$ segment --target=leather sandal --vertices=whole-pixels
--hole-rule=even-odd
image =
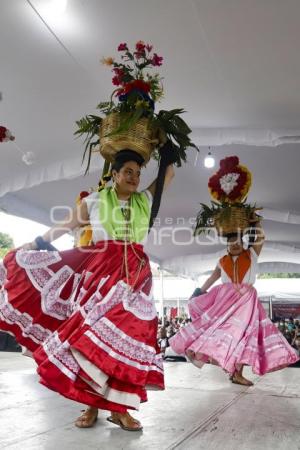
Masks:
[[[120,426],[123,430],[130,431],[141,431],[143,428],[140,422],[132,417],[128,412],[124,414],[119,413],[115,413],[113,412],[111,416],[107,418],[108,421],[116,425]],[[130,426],[129,423],[137,425],[135,426]]]

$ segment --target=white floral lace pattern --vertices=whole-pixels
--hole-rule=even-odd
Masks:
[[[7,291],[3,288],[0,292],[0,316],[2,320],[9,324],[14,324],[18,325],[21,330],[24,337],[29,338],[36,343],[40,345],[51,335],[51,331],[45,328],[38,324],[34,324],[32,318],[29,314],[20,312],[12,307],[8,301],[7,295]]]
[[[54,317],[60,320],[64,320],[70,316],[73,310],[73,302],[69,301],[73,298],[73,293],[76,289],[79,282],[79,278],[74,275],[73,285],[71,291],[71,293],[67,299],[60,298],[60,294],[65,285],[69,280],[74,273],[72,269],[68,266],[64,266],[57,272],[53,275],[47,284],[45,284],[41,291],[41,306],[44,313],[52,317]]]
[[[57,332],[55,332],[43,343],[43,348],[45,352],[48,356],[51,361],[61,370],[65,373],[71,372],[68,376],[73,380],[77,375],[79,373],[80,367],[70,350],[70,345],[68,341],[61,341]]]
[[[153,364],[141,363],[126,356],[122,354],[117,352],[94,334],[92,331],[89,330],[85,332],[85,336],[89,338],[91,342],[101,349],[111,357],[116,360],[130,367],[133,367],[144,372],[149,372],[154,371],[163,374],[163,369],[159,368],[153,360]]]
[[[97,305],[101,302],[103,298],[101,293],[100,290],[105,283],[109,280],[110,276],[108,275],[107,277],[101,278],[97,286],[97,288],[95,292],[82,307],[81,310],[83,317],[85,317],[92,311],[96,312],[95,307],[97,310]],[[81,297],[79,301],[81,300],[87,291],[83,288],[81,288],[79,295],[79,297]]]
[[[106,318],[103,318],[91,327],[92,330],[96,335],[99,338],[103,341],[110,347],[122,354],[130,358],[138,361],[144,363],[152,364],[155,357],[156,353],[154,348],[132,338],[119,329],[110,321]]]
[[[6,279],[6,270],[2,260],[0,262],[0,287],[5,283]]]
[[[40,251],[36,251],[28,250],[30,251],[20,249],[20,250],[16,252],[16,260],[19,266],[25,269],[32,269],[44,267],[48,267],[48,266],[61,261],[61,257],[57,251],[46,251],[48,252]]]
[[[121,280],[109,290],[103,299],[100,292],[100,288],[104,283],[98,286],[97,292],[93,295],[84,308],[88,313],[85,321],[88,325],[92,325],[105,315],[105,313],[118,304],[123,304],[124,309],[130,312],[140,319],[143,320],[151,320],[155,318],[157,313],[155,307],[152,294],[148,296],[144,293],[140,291],[134,292],[131,287]]]
[[[163,359],[162,354],[156,354],[154,360],[153,359],[153,364],[163,371],[164,370],[163,363]]]
[[[75,293],[80,280],[81,275],[75,273],[70,267],[66,265],[60,268],[55,274],[48,266],[61,261],[61,257],[57,251],[50,252],[36,251],[29,251],[19,250],[16,254],[16,261],[19,266],[25,270],[28,277],[33,285],[41,294],[41,308],[44,313],[59,320],[65,320],[71,315],[74,309]],[[69,297],[65,299],[60,297],[61,291],[73,275],[74,277],[73,284]]]
[[[97,310],[97,304],[99,304],[102,298],[100,292],[95,292],[88,300],[81,309],[81,313],[82,311],[85,317],[87,315],[92,311],[96,312],[95,311],[96,308]]]
[[[85,323],[91,326],[95,323],[102,317],[111,309],[118,304],[122,303],[123,289],[121,288],[119,283],[111,288],[106,296],[102,300],[100,296],[101,296],[100,292],[96,292],[90,299],[90,304],[88,305],[89,311],[85,319]],[[99,300],[101,299],[101,303]],[[94,306],[91,305],[94,304]]]
[[[120,286],[123,290],[123,305],[125,310],[130,312],[140,319],[143,320],[153,320],[157,316],[157,312],[155,306],[153,297],[152,292],[148,295],[141,291],[132,291],[128,285],[122,281],[120,281]]]
[[[53,275],[53,273],[50,269],[41,267],[42,268],[27,269],[26,271],[27,275],[29,278],[34,287],[39,291],[41,291],[46,284],[50,281]]]

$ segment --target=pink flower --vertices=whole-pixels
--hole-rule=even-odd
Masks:
[[[120,51],[124,51],[128,50],[127,43],[120,43],[117,50]]]
[[[144,42],[140,40],[140,42],[139,40],[136,44],[136,48],[137,52],[144,52],[145,48],[145,44]]]
[[[116,75],[121,78],[124,74],[124,70],[121,68],[115,67],[113,70],[113,71],[115,74]]]
[[[121,78],[120,80],[119,76],[114,76],[112,79],[112,83],[117,86],[119,86],[121,83]]]
[[[3,126],[0,126],[0,142],[1,142],[5,141],[6,137],[7,128]]]
[[[152,65],[155,66],[160,66],[162,65],[163,57],[159,56],[155,53],[153,55],[152,61]]]
[[[0,142],[6,142],[11,140],[12,142],[15,138],[7,128],[3,126],[0,126]]]

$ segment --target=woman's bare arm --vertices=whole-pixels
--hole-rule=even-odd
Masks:
[[[214,270],[211,276],[207,279],[203,285],[202,284],[201,290],[203,293],[207,291],[221,276],[221,269],[217,266]]]

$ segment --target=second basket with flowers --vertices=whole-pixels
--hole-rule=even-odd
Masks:
[[[241,165],[237,156],[227,157],[220,161],[220,169],[209,179],[208,186],[212,199],[210,206],[201,203],[201,208],[197,216],[197,221],[195,230],[195,234],[199,234],[203,232],[208,232],[215,227],[220,236],[225,236],[234,233],[242,233],[261,219],[255,212],[262,208],[257,208],[255,204],[251,204],[247,203],[247,197],[252,181],[252,177],[251,173],[246,166]]]
[[[85,137],[85,150],[83,159],[87,161],[86,172],[88,172],[92,153],[99,150],[101,154],[108,163],[112,163],[117,152],[123,149],[132,149],[143,156],[145,163],[152,157],[159,160],[160,155],[158,150],[167,140],[171,145],[176,163],[179,167],[182,161],[186,161],[186,150],[190,147],[198,148],[189,137],[191,130],[181,116],[184,110],[180,108],[168,111],[164,110],[155,111],[155,105],[163,96],[162,80],[158,73],[153,73],[153,69],[162,65],[163,58],[153,51],[153,46],[142,41],[138,41],[135,45],[134,50],[130,50],[127,43],[122,43],[118,46],[119,60],[109,57],[102,60],[104,64],[110,67],[113,73],[112,82],[115,87],[109,101],[101,102],[97,107],[100,115],[87,115],[76,122],[77,128],[75,135]]]

